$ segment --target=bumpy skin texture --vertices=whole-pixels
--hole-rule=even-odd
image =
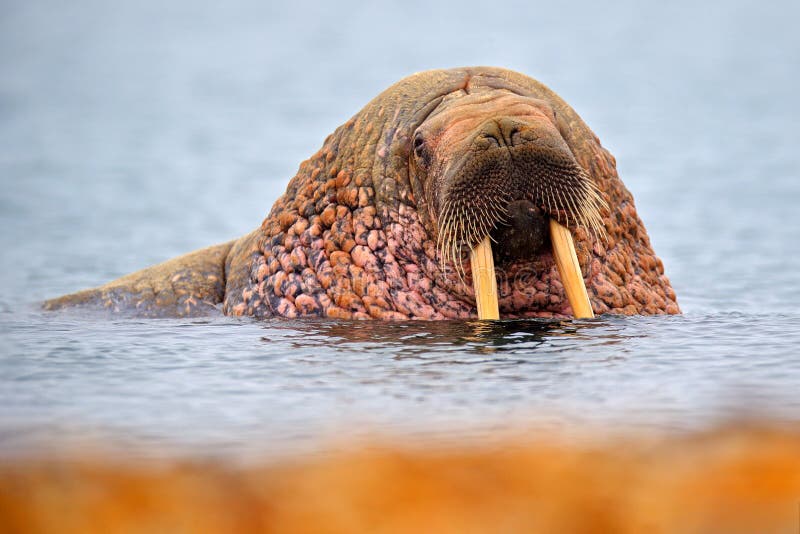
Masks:
[[[429,196],[412,162],[414,131],[441,106],[447,106],[468,95],[511,94],[547,102],[554,112],[556,127],[577,162],[587,172],[610,208],[601,215],[607,236],[597,237],[582,227],[571,228],[594,313],[641,314],[679,313],[676,297],[637,214],[632,197],[617,175],[614,159],[573,110],[549,89],[529,77],[507,70],[484,67],[423,72],[404,79],[386,90],[327,138],[320,151],[303,163],[259,229],[234,243],[227,253],[222,273],[225,278],[223,312],[234,315],[299,317],[306,316],[365,319],[436,319],[477,317],[467,261],[464,278],[440,259],[436,244],[436,211],[429,206]],[[499,271],[500,317],[558,317],[572,315],[550,252],[543,252],[530,261],[511,263]],[[153,300],[139,292],[140,307],[158,307]],[[68,296],[47,305],[54,308],[76,303]]]

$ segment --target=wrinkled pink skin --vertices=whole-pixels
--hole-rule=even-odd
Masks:
[[[325,243],[331,232],[313,224],[298,235],[291,230],[275,238],[278,244],[265,247],[266,252],[255,260],[255,283],[243,290],[243,301],[232,307],[226,300],[226,311],[238,315],[299,317],[308,315],[360,319],[451,319],[476,317],[474,293],[470,284],[463,283],[451,268],[446,274],[440,269],[433,244],[413,211],[401,206],[397,214],[399,220],[390,222],[384,230],[380,217],[370,217],[369,212],[356,210],[352,218],[345,216],[349,224],[361,230],[353,239],[349,252],[335,250],[329,255],[325,253]],[[551,257],[548,253],[542,260],[543,274],[537,277],[531,266],[517,265],[505,276],[499,276],[500,307],[504,317],[554,317],[571,315]],[[467,261],[465,280],[471,280]],[[305,226],[304,220],[297,229]]]
[[[466,70],[432,71],[409,77],[387,90],[328,138],[320,151],[303,164],[256,234],[250,235],[244,260],[250,264],[246,276],[228,282],[223,311],[236,315],[300,317],[315,316],[363,319],[449,319],[477,317],[468,260],[463,263],[466,275],[462,281],[450,265],[442,265],[437,255],[433,214],[428,213],[423,191],[409,163],[412,133],[435,108],[463,95],[489,91],[506,91],[548,101],[563,119],[559,127],[579,163],[589,172],[612,210],[604,217],[608,240],[595,239],[582,228],[572,228],[594,313],[651,314],[679,312],[674,293],[636,213],[631,196],[617,176],[614,161],[570,107],[538,82],[508,70],[475,68]],[[544,252],[531,262],[519,262],[499,271],[498,284],[501,317],[563,317],[572,315],[550,252]]]

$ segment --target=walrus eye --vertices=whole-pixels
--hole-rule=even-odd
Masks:
[[[415,156],[420,160],[426,165],[429,163],[429,156],[426,147],[425,140],[421,134],[417,134],[414,139],[413,143],[414,151]]]
[[[424,139],[420,134],[416,134],[414,141],[414,152],[417,157],[421,157],[424,150]]]

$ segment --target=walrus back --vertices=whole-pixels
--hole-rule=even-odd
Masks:
[[[228,254],[236,241],[232,241],[192,252],[130,274],[101,286],[46,301],[42,306],[47,310],[74,308],[93,310],[102,310],[115,313],[128,313],[144,317],[181,317],[207,315],[212,312],[218,312],[218,306],[224,298],[226,281],[225,264]]]

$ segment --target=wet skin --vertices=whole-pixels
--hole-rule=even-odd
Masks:
[[[574,111],[554,93],[531,78],[504,69],[474,68],[422,72],[391,86],[327,138],[321,150],[303,163],[260,227],[243,238],[172,260],[94,289],[46,302],[46,308],[89,306],[148,315],[204,315],[221,302],[224,314],[262,316],[315,316],[366,319],[440,319],[476,317],[467,256],[468,248],[488,233],[494,240],[501,317],[559,317],[572,315],[548,246],[546,223],[552,217],[571,229],[594,313],[633,314],[679,313],[675,295],[652,248],[631,196],[616,173],[615,161]]]

